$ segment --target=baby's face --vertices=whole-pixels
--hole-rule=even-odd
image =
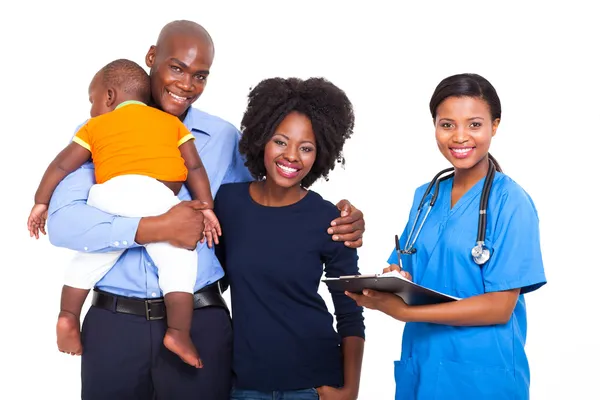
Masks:
[[[109,112],[112,110],[109,105],[112,103],[111,98],[117,94],[115,93],[110,93],[115,90],[106,88],[102,82],[100,74],[97,74],[92,81],[89,88],[89,99],[91,106],[90,114],[92,118]]]

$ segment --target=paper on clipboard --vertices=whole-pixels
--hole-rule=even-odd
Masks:
[[[460,300],[460,298],[444,294],[428,288],[424,287],[412,282],[404,277],[396,271],[392,271],[381,274],[344,276],[333,278],[326,278],[322,280],[330,289],[348,291],[354,293],[360,293],[365,289],[370,289],[385,292],[393,293],[399,296],[409,305],[414,305],[435,304]]]

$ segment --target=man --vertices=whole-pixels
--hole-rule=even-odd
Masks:
[[[184,187],[179,195],[182,202],[163,215],[144,218],[125,218],[104,213],[86,204],[88,190],[95,183],[93,165],[89,163],[68,176],[55,191],[49,209],[48,228],[52,244],[78,251],[103,252],[128,249],[115,265],[97,285],[91,307],[85,318],[82,331],[83,352],[82,361],[82,398],[87,399],[177,399],[228,400],[231,386],[231,327],[228,310],[220,292],[219,281],[225,274],[212,250],[203,244],[195,248],[203,233],[202,203],[190,200],[189,191]],[[191,107],[203,92],[213,60],[214,48],[211,37],[203,27],[191,21],[174,21],[163,28],[155,45],[151,46],[145,59],[149,69],[155,106],[180,118],[196,138],[195,142],[209,177],[213,197],[221,184],[252,180],[238,149],[239,131],[226,121]],[[185,364],[161,344],[165,331],[164,309],[155,266],[139,245],[156,242],[168,242],[178,247],[197,250],[199,261],[191,336],[204,365],[203,369],[195,369]],[[334,240],[344,241],[350,247],[361,247],[364,222],[361,213],[344,200],[338,204],[343,216],[334,221],[329,231]]]

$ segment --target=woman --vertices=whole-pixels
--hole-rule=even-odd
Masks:
[[[327,176],[341,156],[343,144],[351,134],[354,124],[353,108],[345,93],[326,80],[315,78],[306,80],[273,78],[262,81],[250,92],[248,107],[243,118],[240,151],[246,158],[246,166],[257,181],[250,183],[238,183],[221,186],[215,200],[215,211],[220,219],[223,233],[217,250],[230,282],[233,328],[233,358],[234,386],[231,399],[265,399],[312,400],[357,399],[364,341],[363,310],[341,292],[331,292],[337,321],[337,332],[332,328],[333,319],[317,290],[324,268],[326,276],[358,275],[357,251],[331,239],[327,232],[329,223],[338,212],[336,207],[308,188],[319,178]]]
[[[403,275],[419,284],[462,299],[454,302],[432,305],[408,306],[399,296],[368,290],[361,295],[346,293],[363,306],[381,311],[406,323],[402,343],[402,357],[395,367],[396,399],[527,399],[529,394],[529,368],[525,352],[526,320],[524,294],[537,289],[546,283],[541,254],[537,211],[529,195],[516,183],[506,175],[488,151],[500,123],[501,113],[500,101],[493,86],[483,77],[473,74],[461,74],[446,78],[437,86],[430,102],[438,149],[453,166],[453,177],[440,181],[437,200],[429,214],[424,210],[418,215],[418,208],[429,184],[417,188],[408,223],[400,240]],[[477,239],[481,197],[485,192],[486,179],[491,185],[486,212],[487,222],[482,228],[483,240]],[[400,270],[395,250],[388,261],[391,265],[383,271]],[[435,185],[426,197],[425,209],[435,192]],[[488,249],[491,256],[486,260]]]

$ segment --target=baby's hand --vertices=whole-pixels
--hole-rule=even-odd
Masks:
[[[201,210],[204,215],[204,225],[205,223],[204,233],[205,237],[200,241],[203,242],[206,238],[209,249],[211,248],[214,242],[215,244],[219,244],[218,238],[222,233],[219,221],[215,214],[213,210],[209,209]]]
[[[27,222],[29,233],[30,231],[30,237],[34,237],[39,240],[39,231],[45,235],[46,235],[45,227],[48,214],[48,205],[44,204],[35,204],[32,209],[29,217]]]

